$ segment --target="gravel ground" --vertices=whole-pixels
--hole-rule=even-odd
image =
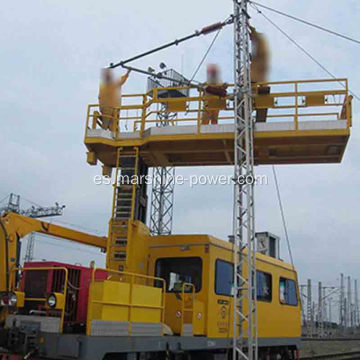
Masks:
[[[301,356],[306,356],[326,354],[335,353],[347,352],[356,351],[360,351],[360,340],[330,341],[309,341],[303,340],[301,350]]]

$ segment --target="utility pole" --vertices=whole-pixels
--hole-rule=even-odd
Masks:
[[[319,337],[323,337],[324,333],[324,329],[323,316],[324,315],[323,310],[323,301],[322,284],[320,281],[318,284],[318,335]]]
[[[315,311],[316,307],[315,305],[315,301],[313,301],[311,309],[311,317],[312,321],[311,319],[312,328],[311,333],[314,334],[315,334],[316,329],[315,318]]]
[[[340,326],[342,333],[344,333],[346,325],[346,318],[345,299],[345,289],[344,280],[344,276],[341,272],[340,279],[340,293],[339,320]]]
[[[323,337],[325,337],[327,326],[327,304],[326,291],[327,287],[323,286],[322,289],[322,296],[323,302],[322,300],[323,310]]]
[[[252,91],[250,69],[250,43],[248,5],[250,0],[233,0],[234,12],[234,114],[235,123],[234,144],[234,200],[233,204],[234,270],[234,289],[233,293],[234,303],[233,330],[233,360],[258,360],[257,322],[256,273],[256,250],[254,212],[254,181],[240,181],[244,179],[254,179],[254,146],[253,142],[254,132],[254,120],[252,114]],[[248,332],[243,331],[245,326]],[[247,309],[244,308],[247,303]]]
[[[306,327],[306,316],[305,303],[304,298],[306,298],[305,291],[307,285],[303,284],[301,285],[300,286],[300,293],[301,309],[302,327]]]
[[[351,321],[352,306],[351,291],[351,278],[349,275],[347,278],[347,310],[346,314],[347,318],[347,327],[351,329],[352,326]]]
[[[306,323],[306,333],[308,337],[312,337],[313,336],[312,329],[312,286],[311,279],[308,279],[307,282],[307,304],[306,308],[307,312]]]
[[[0,212],[14,212],[19,214],[23,216],[34,218],[41,218],[46,217],[59,216],[63,214],[63,210],[65,206],[61,206],[57,203],[55,203],[55,206],[46,207],[38,206],[33,206],[27,209],[21,209],[20,204],[20,195],[12,193],[9,196],[9,200],[7,205],[0,209]],[[24,258],[24,262],[28,262],[33,260],[34,256],[35,238],[35,233],[30,233],[27,238],[27,245]]]
[[[359,307],[358,290],[358,283],[356,278],[354,281],[354,294],[355,312],[355,327],[357,328],[360,324],[360,320],[359,315],[360,317],[359,311]]]
[[[329,297],[328,302],[328,306],[329,310],[328,315],[328,336],[332,336],[333,325],[332,324],[332,299],[333,298]]]

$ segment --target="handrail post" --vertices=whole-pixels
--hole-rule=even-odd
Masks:
[[[162,299],[162,307],[161,311],[162,311],[161,317],[162,323],[162,335],[164,335],[164,331],[165,317],[165,311],[166,287],[166,281],[164,280],[162,281],[163,285],[162,290],[163,290]]]
[[[143,97],[143,103],[142,112],[141,121],[140,136],[142,139],[145,128],[146,114],[147,107],[146,106],[147,98],[146,93]]]
[[[64,323],[65,315],[66,299],[67,295],[68,279],[68,269],[64,268],[66,269],[61,269],[65,271],[65,275],[64,294],[64,302],[63,307],[61,311],[60,328],[60,333],[64,332],[63,331],[63,327]]]
[[[120,121],[121,111],[121,107],[118,108],[117,107],[114,113],[115,120],[114,121],[114,130],[115,138],[118,139],[120,132]]]
[[[201,103],[202,95],[202,91],[200,89],[198,90],[199,96],[198,108],[197,125],[197,132],[198,136],[200,134],[201,126]]]
[[[182,300],[181,305],[181,334],[182,336],[184,332],[185,316],[186,312],[188,312],[188,311],[192,313],[191,318],[191,325],[193,325],[194,301],[195,303],[195,286],[191,283],[184,283],[182,284],[181,295]],[[192,302],[192,307],[190,308],[186,308],[185,305],[185,290],[187,286],[191,288]]]
[[[184,333],[184,326],[185,310],[184,312],[185,306],[185,283],[183,283],[181,291],[182,291],[181,296],[182,300],[181,303],[181,315],[180,313],[181,319],[181,326],[180,333],[182,337]]]
[[[132,328],[131,324],[132,316],[131,318],[132,312],[132,298],[134,282],[134,276],[132,273],[130,276],[130,282],[129,299],[129,305],[128,322],[128,330],[129,336],[131,336]]]
[[[295,130],[297,131],[299,129],[298,118],[298,104],[299,106],[298,101],[298,84],[299,83],[295,82]]]
[[[348,80],[346,80],[346,93],[345,97],[346,101],[346,107],[347,121],[347,125],[349,129],[352,125],[352,95],[349,96]]]

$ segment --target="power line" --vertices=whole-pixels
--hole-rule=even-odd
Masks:
[[[0,203],[4,202],[8,197],[9,199],[9,195],[7,195],[2,199],[1,198]]]
[[[54,223],[61,223],[59,224],[69,225],[76,229],[80,229],[92,232],[98,234],[102,234],[102,232],[98,230],[97,230],[87,227],[81,225],[68,222],[62,220],[56,219]]]
[[[274,178],[277,195],[280,209],[281,216],[283,224],[285,235],[286,240],[290,258],[293,269],[294,268],[294,264],[292,252],[289,238],[288,233],[286,221],[283,207],[281,198],[279,186],[277,178],[276,170],[274,165],[272,165],[272,167]]]
[[[38,207],[43,207],[41,205],[25,198],[22,196],[21,198],[26,201],[33,205],[37,206]]]
[[[256,2],[250,0],[250,3],[266,9],[273,12],[278,14],[289,18],[295,20],[304,24],[315,28],[331,34],[347,40],[351,41],[355,43],[360,44],[360,40],[355,39],[332,30],[319,25],[315,24],[303,19],[294,16],[275,9]]]
[[[195,71],[191,78],[190,82],[192,82],[203,64],[216,41],[222,29],[223,28],[220,28],[215,35],[209,47],[205,53],[201,61]]]
[[[260,14],[278,30],[290,41],[297,47],[305,54],[324,71],[335,80],[338,78],[323,65],[308,51],[301,45],[291,37],[281,28],[267,16],[260,10],[258,9],[254,3],[252,3],[252,7]],[[353,91],[349,90],[349,93],[355,97],[356,99],[360,101],[360,97],[356,94]],[[339,83],[342,87],[346,88],[346,87],[343,83],[339,81]]]

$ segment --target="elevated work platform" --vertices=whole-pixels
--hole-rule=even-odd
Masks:
[[[116,167],[117,148],[138,147],[142,158],[147,166],[187,166],[210,165],[232,165],[234,156],[234,134],[233,103],[231,95],[224,98],[204,95],[203,90],[178,87],[171,90],[190,90],[188,97],[162,98],[157,88],[145,94],[124,95],[119,118],[114,119],[113,131],[102,128],[98,115],[98,104],[89,105],[86,124],[85,143],[89,151],[88,162],[95,165],[98,160],[108,167]],[[258,84],[254,89],[254,105],[256,121],[255,128],[255,160],[257,164],[335,163],[340,162],[347,144],[352,123],[351,97],[348,93],[348,84],[346,79],[326,80],[272,82]],[[210,110],[220,111],[217,125],[202,125],[202,116],[205,106]],[[164,111],[164,103],[168,112],[176,115],[167,120],[169,126],[157,127],[158,115]],[[233,85],[228,85],[228,94],[232,93]]]

